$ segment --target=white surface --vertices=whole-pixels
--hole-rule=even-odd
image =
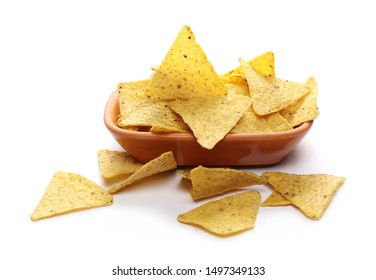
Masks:
[[[375,136],[371,135],[374,125],[375,66],[374,15],[370,1],[160,1],[60,1],[1,1],[0,6],[0,75],[1,156],[2,170],[0,255],[2,260],[0,279],[112,279],[111,270],[117,266],[147,268],[155,267],[192,268],[205,270],[206,266],[264,266],[267,274],[259,279],[315,279],[344,278],[370,279],[375,275],[371,258],[375,253],[374,204],[375,190],[374,181]],[[260,209],[255,229],[227,238],[219,238],[203,231],[176,221],[177,215],[202,203],[193,203],[175,172],[160,175],[143,181],[116,195],[113,206],[78,212],[32,223],[28,217],[41,197],[53,173],[59,170],[76,172],[100,184],[105,184],[99,175],[96,153],[100,148],[120,149],[103,124],[102,116],[106,99],[119,82],[145,78],[150,74],[150,66],[160,63],[183,24],[191,25],[197,39],[218,72],[222,73],[236,66],[238,57],[250,59],[268,50],[274,51],[276,58],[276,72],[279,77],[302,82],[312,74],[319,82],[319,102],[321,113],[313,128],[294,153],[279,165],[267,168],[248,169],[257,173],[276,170],[294,173],[325,173],[347,177],[346,182],[338,191],[321,220],[312,221],[292,207]],[[267,187],[258,186],[264,199],[270,191]],[[228,279],[245,279],[245,276],[228,276]]]

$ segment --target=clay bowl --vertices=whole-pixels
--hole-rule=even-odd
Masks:
[[[198,144],[193,134],[187,133],[159,133],[132,131],[123,129],[117,126],[117,118],[119,114],[119,96],[116,90],[110,96],[105,106],[104,119],[104,123],[116,141],[131,155],[140,162],[145,163],[168,151],[172,151],[179,166],[195,166],[199,165],[208,166],[246,166],[267,165],[276,164],[292,151],[307,133],[310,129],[313,123],[312,121],[304,123],[290,131],[281,132],[246,134],[229,134],[222,140],[211,150],[205,149]]]

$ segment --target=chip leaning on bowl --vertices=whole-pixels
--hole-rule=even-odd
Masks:
[[[117,92],[119,101],[119,107],[115,122],[116,126],[128,132],[149,132],[154,136],[158,134],[165,137],[178,134],[182,135],[187,134],[192,135],[199,146],[205,150],[213,150],[230,135],[257,135],[292,131],[303,124],[310,123],[303,128],[308,130],[319,113],[317,106],[317,83],[313,77],[308,78],[304,84],[276,77],[274,66],[274,54],[270,51],[260,55],[247,62],[243,59],[239,58],[240,66],[222,75],[217,74],[214,68],[201,47],[197,42],[194,34],[189,26],[183,26],[158,68],[154,66],[152,76],[143,80],[119,83]],[[105,123],[117,140],[121,138],[120,131],[115,132],[109,123],[112,116]],[[173,147],[169,147],[177,157],[179,163],[179,156]],[[202,162],[192,162],[192,164],[202,164]],[[145,161],[133,154],[138,160]]]

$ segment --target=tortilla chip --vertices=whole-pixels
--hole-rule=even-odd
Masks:
[[[276,206],[282,206],[291,205],[291,202],[275,191],[273,191],[269,196],[261,205],[261,207]]]
[[[259,115],[266,115],[280,110],[286,107],[306,94],[311,90],[308,87],[302,84],[277,78],[260,75],[249,65],[244,60],[240,58],[240,62],[248,82],[253,109]]]
[[[226,86],[227,90],[229,94],[237,94],[247,96],[249,96],[250,93],[249,92],[248,84],[243,84],[227,83]]]
[[[344,182],[346,178],[331,175],[321,174],[316,174],[298,175],[279,172],[265,172],[262,176],[266,178],[276,191],[298,208],[308,217],[315,220],[320,219],[333,197],[335,192]]]
[[[135,182],[147,177],[166,171],[171,170],[176,168],[177,166],[174,156],[172,152],[167,152],[154,159],[145,164],[138,170],[129,177],[124,181],[114,186],[107,191],[112,194],[118,191]]]
[[[209,202],[178,216],[178,221],[183,223],[201,227],[210,232],[220,236],[226,236],[252,229],[254,227],[260,203],[261,196],[259,192],[255,191],[248,191],[242,193],[226,197],[222,199]]]
[[[113,204],[113,197],[106,190],[84,177],[80,175],[68,172],[56,172],[52,178],[36,208],[30,216],[33,221],[71,212],[79,210],[103,206],[107,206]]]
[[[128,115],[132,108],[134,101],[143,98],[145,89],[149,82],[151,81],[147,79],[148,80],[141,80],[129,82],[122,82],[118,84],[119,99],[120,115],[124,116]]]
[[[204,52],[198,43],[196,43],[194,34],[189,26],[184,26],[173,43],[163,61],[152,77],[151,83],[146,87],[145,94],[150,100],[171,100],[179,98],[190,98],[198,96],[221,96],[226,95],[227,91],[222,81],[215,71],[212,65],[208,60]]]
[[[120,115],[118,121],[118,125],[123,128],[127,129],[129,127],[146,127],[151,128],[150,130],[154,132],[185,132],[190,131],[188,127],[183,121],[181,117],[168,107],[168,102],[163,101],[159,101],[140,99],[133,99],[132,103],[129,104],[131,108],[127,115]]]
[[[274,52],[268,51],[263,54],[258,56],[247,62],[251,66],[252,66],[255,71],[260,74],[271,77],[275,77],[274,62]],[[242,84],[248,84],[242,68],[242,66],[238,66],[238,67],[220,76],[225,83]]]
[[[224,193],[233,190],[251,186],[254,185],[265,184],[266,180],[260,176],[251,172],[238,170],[230,168],[210,168],[199,166],[190,171],[188,178],[191,180],[191,186],[190,193],[193,200],[198,200],[203,198],[210,197]]]
[[[212,149],[219,141],[223,139],[228,132],[233,128],[244,113],[251,105],[251,101],[249,97],[235,94],[231,94],[221,97],[208,97],[210,96],[193,98],[185,101],[181,100],[175,100],[170,103],[170,107],[183,118],[184,122],[189,126],[200,145],[207,149]]]
[[[135,172],[142,167],[143,164],[134,159],[131,155],[124,151],[113,151],[105,149],[104,150],[100,150],[97,154],[100,172],[103,177],[107,179],[115,177],[121,175],[130,174]]]
[[[244,114],[241,118],[237,124],[229,133],[263,133],[283,131],[287,131],[293,129],[289,122],[277,112],[262,116],[257,115],[252,108],[249,108]]]
[[[280,113],[291,125],[291,126],[295,127],[305,122],[313,120],[318,117],[319,113],[317,102],[318,90],[318,86],[316,81],[313,77],[309,77],[305,84],[310,90],[308,94],[304,96],[287,107],[281,110]]]

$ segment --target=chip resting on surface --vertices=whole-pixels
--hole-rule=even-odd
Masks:
[[[209,97],[211,96],[193,98],[186,100],[175,100],[170,103],[170,107],[183,118],[184,122],[189,126],[200,145],[207,149],[211,149],[221,140],[222,140],[237,123],[244,113],[251,105],[251,101],[249,97],[236,94],[231,94],[221,97]]]
[[[71,212],[79,210],[103,206],[107,206],[113,204],[113,197],[104,189],[95,183],[80,175],[68,172],[56,172],[53,176],[36,208],[30,216],[33,221]]]
[[[281,110],[280,113],[291,125],[291,126],[295,127],[305,122],[313,120],[318,117],[319,113],[317,101],[318,91],[318,86],[316,80],[312,77],[307,79],[305,85],[311,90],[308,94],[302,97],[287,107]]]
[[[261,207],[274,206],[282,206],[291,205],[291,202],[275,191],[273,191],[261,205]]]
[[[261,175],[266,178],[271,186],[280,194],[303,212],[308,217],[315,220],[320,219],[333,197],[337,189],[344,183],[345,179],[342,177],[324,174],[314,174],[298,175],[280,172],[266,172]]]
[[[169,170],[176,169],[177,165],[174,156],[172,152],[167,152],[154,159],[148,162],[124,181],[114,186],[107,191],[110,193],[114,193],[137,181],[150,176]]]
[[[177,37],[170,48],[163,61],[153,75],[150,84],[146,87],[145,94],[147,98],[155,100],[170,100],[182,98],[184,99],[199,96],[220,96],[226,95],[227,91],[222,81],[207,58],[201,46],[196,42],[194,34],[189,26],[183,26]]]
[[[102,176],[107,179],[115,177],[121,175],[130,174],[135,172],[142,167],[143,164],[134,159],[131,155],[124,151],[114,151],[105,149],[97,152],[98,161],[100,170]]]
[[[200,227],[210,232],[219,236],[226,236],[252,229],[254,227],[260,204],[261,196],[259,192],[255,191],[247,191],[217,200],[211,201],[178,216],[178,221],[182,223],[189,224]]]
[[[249,86],[250,94],[254,111],[259,115],[266,115],[280,110],[286,107],[306,94],[311,90],[303,84],[282,79],[258,74],[247,62],[240,58],[240,62]]]
[[[200,199],[217,195],[233,190],[260,184],[266,183],[266,180],[262,177],[254,173],[230,168],[211,168],[199,166],[189,171],[191,172],[186,176],[182,176],[189,179],[191,184],[190,193],[193,200],[198,200]]]

